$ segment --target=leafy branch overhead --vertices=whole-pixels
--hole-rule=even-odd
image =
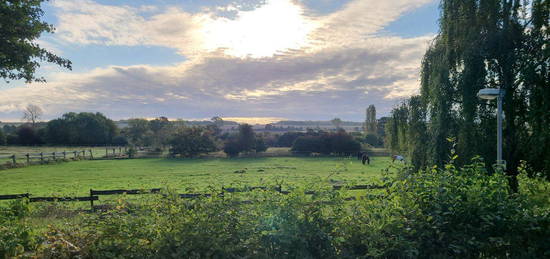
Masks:
[[[44,78],[36,75],[36,71],[40,66],[42,62],[53,63],[65,68],[72,69],[71,62],[43,48],[37,43],[37,39],[44,33],[53,33],[55,29],[52,25],[40,20],[44,14],[40,4],[45,0],[5,0],[0,2],[0,77],[7,81],[24,79],[28,83],[35,81],[38,82],[45,82]]]

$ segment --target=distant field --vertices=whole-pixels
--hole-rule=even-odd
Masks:
[[[127,189],[169,187],[182,191],[189,189],[207,190],[209,185],[218,189],[223,186],[258,185],[273,185],[279,182],[286,184],[293,184],[324,181],[328,184],[340,184],[349,183],[366,184],[377,180],[382,170],[388,167],[390,160],[385,157],[374,157],[371,165],[364,166],[357,160],[353,158],[313,157],[309,158],[291,157],[264,157],[262,158],[245,158],[229,159],[219,158],[191,159],[146,159],[81,161],[48,165],[40,165],[0,171],[0,194],[30,193],[34,195],[87,195],[90,189],[112,189],[123,188]]]

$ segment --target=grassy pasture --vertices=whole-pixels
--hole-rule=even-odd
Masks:
[[[0,171],[0,194],[30,193],[34,195],[87,195],[90,189],[127,189],[169,187],[179,191],[202,190],[208,190],[209,186],[219,189],[223,186],[243,186],[274,185],[278,183],[295,185],[304,183],[351,184],[366,184],[375,182],[383,169],[387,168],[391,161],[385,157],[373,157],[371,165],[362,165],[360,161],[353,158],[319,157],[263,157],[259,158],[238,158],[234,159],[216,158],[190,159],[143,159],[121,160],[87,160],[65,163],[33,166]]]

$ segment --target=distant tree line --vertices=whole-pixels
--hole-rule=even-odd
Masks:
[[[0,132],[0,143],[11,145],[40,145],[44,144],[53,145],[97,145],[114,144],[119,131],[114,122],[100,113],[71,113],[64,114],[61,118],[52,120],[46,123],[41,123],[37,122],[25,124],[19,126],[5,125]]]
[[[550,180],[550,58],[549,46],[550,38],[550,3],[545,0],[519,1],[498,0],[476,1],[464,1],[442,0],[441,5],[440,31],[423,57],[421,72],[421,95],[410,98],[394,109],[390,120],[386,127],[386,144],[395,152],[406,153],[417,168],[434,165],[443,165],[454,152],[459,156],[454,161],[460,165],[468,164],[473,157],[479,155],[490,165],[496,161],[496,102],[481,100],[475,96],[479,90],[486,87],[503,89],[505,93],[503,98],[504,122],[504,159],[508,165],[506,171],[510,180],[510,187],[516,191],[518,187],[516,177],[522,160],[536,172],[544,172]]]
[[[309,129],[305,132],[286,132],[282,134],[270,132],[256,133],[250,124],[239,124],[236,133],[225,132],[221,129],[225,122],[220,117],[215,117],[208,123],[189,125],[183,120],[171,121],[165,117],[161,117],[151,120],[137,118],[126,120],[127,127],[118,128],[114,121],[99,113],[82,112],[78,113],[70,112],[47,122],[38,122],[37,117],[29,117],[29,123],[18,126],[6,125],[0,131],[0,145],[62,145],[85,146],[112,145],[129,145],[136,148],[148,147],[158,151],[168,150],[171,156],[192,157],[211,152],[223,151],[230,157],[234,157],[244,154],[264,152],[270,147],[289,147],[295,153],[316,153],[342,155],[349,155],[362,149],[362,144],[377,145],[378,138],[370,139],[368,135],[359,132],[347,133],[342,129],[335,131],[326,131]]]

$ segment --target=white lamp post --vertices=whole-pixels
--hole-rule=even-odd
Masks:
[[[502,104],[505,91],[504,89],[492,88],[486,88],[480,90],[477,95],[480,99],[491,100],[497,99],[497,161],[497,165],[505,166],[505,162],[502,158]]]

